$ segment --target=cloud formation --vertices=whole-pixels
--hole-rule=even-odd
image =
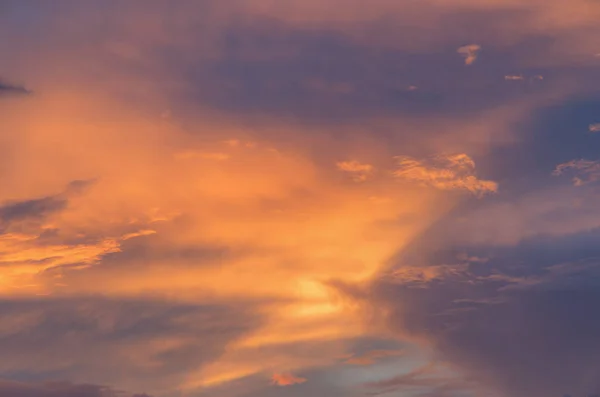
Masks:
[[[16,395],[48,397],[108,397],[144,391],[154,397],[301,397],[305,395],[350,397],[387,392],[437,396],[546,396],[557,390],[574,395],[596,391],[597,363],[595,311],[598,266],[594,260],[600,214],[595,187],[598,137],[580,132],[597,122],[597,43],[600,9],[588,1],[425,0],[410,4],[387,0],[360,1],[256,0],[123,3],[58,1],[26,3],[8,0],[0,11],[2,75],[24,84],[0,83],[2,126],[0,133],[0,340],[2,387]],[[556,174],[572,173],[581,183],[576,187],[548,175],[557,163]],[[557,122],[546,118],[547,112],[564,117]],[[12,100],[32,88],[27,100]]]
[[[600,180],[600,162],[589,160],[581,159],[577,160],[574,160],[557,165],[552,175],[559,176],[567,172],[575,173],[575,175],[572,180],[575,186],[580,186]]]
[[[477,44],[470,44],[458,48],[457,51],[460,54],[465,58],[465,65],[470,65],[474,63],[477,58],[478,54],[478,53],[481,49],[481,46]]]
[[[525,78],[521,75],[506,75],[504,78],[506,79],[504,80],[515,81],[523,80]]]
[[[31,94],[31,91],[22,86],[12,84],[4,82],[0,79],[0,96],[5,95],[22,95]]]
[[[289,386],[297,384],[302,384],[308,380],[304,378],[298,377],[288,373],[277,373],[272,376],[272,384],[279,386]]]
[[[425,186],[430,186],[437,189],[446,190],[465,190],[471,193],[479,196],[497,191],[498,187],[497,183],[492,181],[478,179],[475,175],[475,164],[473,160],[465,154],[456,154],[458,155],[438,156],[429,160],[422,161],[406,156],[401,156],[397,157],[397,167],[393,174],[397,179],[417,182]]]
[[[355,181],[362,181],[366,180],[368,176],[374,169],[372,165],[359,162],[355,160],[348,161],[343,161],[336,163],[337,167],[342,171],[349,173]]]
[[[369,351],[362,355],[354,355],[345,360],[345,363],[355,365],[370,365],[375,364],[378,360],[389,357],[394,357],[401,356],[406,353],[402,350],[373,350]]]
[[[5,380],[0,380],[0,394],[13,397],[111,397],[124,396],[125,394],[103,386],[79,384],[72,384],[68,382],[49,382],[40,384],[32,383],[20,382]],[[135,394],[130,397],[142,397],[145,395]]]

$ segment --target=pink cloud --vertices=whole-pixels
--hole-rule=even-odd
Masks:
[[[481,46],[477,44],[470,44],[461,47],[457,49],[457,52],[465,57],[465,65],[470,65],[474,63],[477,58],[477,53],[481,50]]]
[[[305,383],[307,379],[300,377],[295,376],[289,373],[274,373],[271,379],[272,384],[279,386],[288,386]]]

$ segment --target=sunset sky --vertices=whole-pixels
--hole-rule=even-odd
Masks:
[[[600,393],[600,0],[0,0],[0,397],[587,397]]]

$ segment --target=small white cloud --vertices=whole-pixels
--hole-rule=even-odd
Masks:
[[[523,80],[525,78],[521,75],[507,75],[503,78],[506,80],[511,81],[519,80]]]
[[[470,65],[474,63],[477,58],[477,53],[481,50],[481,46],[477,44],[470,44],[461,47],[457,49],[457,52],[465,57],[465,65]]]

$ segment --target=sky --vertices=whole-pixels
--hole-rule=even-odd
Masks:
[[[600,395],[600,52],[600,2],[596,0],[0,0],[0,397],[587,397]]]

